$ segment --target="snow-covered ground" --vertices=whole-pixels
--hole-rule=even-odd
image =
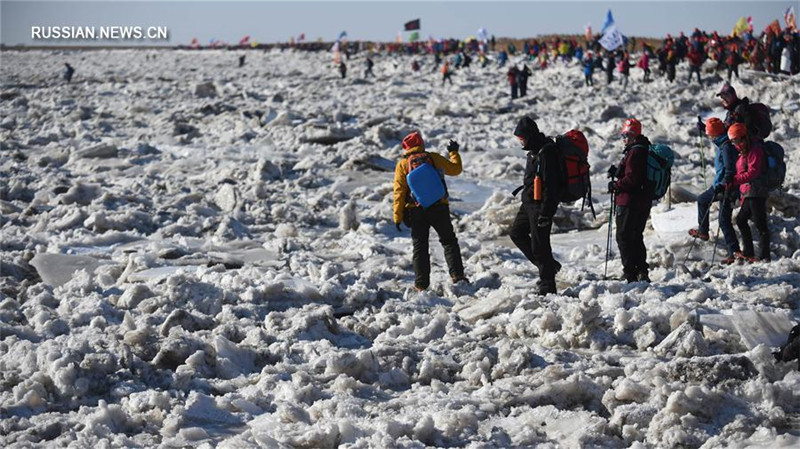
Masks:
[[[722,115],[716,94],[722,79],[707,73],[705,85],[668,84],[661,78],[645,86],[637,69],[627,91],[596,74],[597,88],[585,88],[579,67],[557,64],[531,77],[528,97],[510,103],[503,69],[473,67],[454,76],[454,85],[443,87],[428,58],[419,74],[410,72],[410,59],[376,57],[376,78],[362,81],[363,57],[350,59],[348,78],[341,80],[328,54],[247,52],[246,67],[236,68],[237,52],[142,51],[32,52],[3,52],[0,73],[0,212],[0,444],[4,447],[54,446],[383,447],[461,446],[466,447],[798,447],[800,443],[800,374],[795,363],[775,364],[771,352],[800,318],[800,78],[778,80],[747,72],[734,85],[741,94],[770,105],[775,129],[772,136],[788,150],[787,192],[772,202],[773,263],[731,267],[711,266],[712,244],[699,242],[684,265],[691,242],[685,232],[697,220],[692,197],[703,189],[701,150],[707,159],[706,180],[712,180],[711,145],[694,131],[695,116]],[[553,247],[564,267],[557,278],[561,295],[534,296],[535,270],[506,237],[519,200],[509,194],[521,181],[525,158],[511,132],[522,114],[531,114],[549,136],[579,127],[589,138],[597,219],[577,205],[560,207]],[[443,152],[449,138],[461,142],[465,173],[449,181],[452,209],[471,286],[452,286],[434,235],[432,289],[413,293],[409,230],[398,233],[391,222],[392,173],[402,136],[421,129],[430,150]],[[669,143],[677,153],[670,210],[666,200],[654,208],[647,234],[652,285],[603,279],[608,216],[605,171],[621,157],[620,123],[626,117],[638,117],[651,141]],[[57,77],[64,61],[78,70],[70,86]],[[622,274],[617,255],[607,267],[614,278]]]

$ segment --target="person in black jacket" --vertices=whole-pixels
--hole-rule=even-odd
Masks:
[[[514,132],[527,154],[527,160],[522,189],[522,203],[510,230],[510,238],[522,252],[539,270],[538,294],[556,293],[555,275],[561,269],[561,264],[554,259],[550,243],[550,235],[553,217],[560,201],[561,189],[563,185],[562,172],[557,147],[554,141],[540,132],[536,123],[532,118],[526,116],[520,120]]]
[[[72,78],[75,71],[73,67],[68,63],[65,62],[64,65],[65,65],[64,78],[67,82],[68,83],[70,83]]]
[[[519,90],[519,96],[522,97],[526,96],[527,90],[528,79],[532,73],[527,66],[523,64],[523,67],[520,69],[518,69],[517,78],[517,82]]]
[[[609,183],[609,191],[615,193],[616,223],[616,238],[622,260],[624,276],[629,283],[639,281],[650,282],[648,272],[649,266],[646,261],[646,249],[643,239],[643,233],[649,216],[652,203],[650,195],[645,189],[647,164],[650,142],[641,132],[641,123],[635,119],[626,119],[623,125],[622,136],[625,145],[622,159],[618,167],[612,165],[609,170],[609,175],[612,179]]]

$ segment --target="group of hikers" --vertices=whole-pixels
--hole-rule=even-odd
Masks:
[[[764,140],[771,130],[770,116],[763,116],[765,106],[737,96],[735,89],[727,82],[717,94],[727,112],[724,120],[712,117],[704,122],[698,118],[698,126],[716,145],[715,166],[716,174],[713,185],[698,197],[698,227],[688,232],[694,239],[709,240],[709,211],[714,200],[720,202],[719,225],[723,233],[728,255],[722,263],[770,262],[770,238],[767,224],[766,201],[769,190],[781,185],[786,172],[782,150],[778,144]],[[550,240],[553,218],[560,204],[583,200],[591,206],[587,139],[580,130],[572,129],[554,138],[546,136],[533,118],[526,116],[520,119],[513,133],[528,156],[522,185],[514,193],[521,191],[521,204],[509,231],[510,239],[539,271],[538,294],[556,293],[555,278],[562,266],[553,256]],[[463,169],[458,143],[451,140],[447,147],[448,157],[427,151],[421,132],[415,130],[402,140],[403,155],[397,162],[394,178],[393,220],[399,232],[403,224],[410,228],[413,245],[414,288],[421,292],[430,286],[429,235],[431,226],[438,234],[453,283],[467,282],[458,241],[451,222],[445,175],[458,176]],[[608,168],[608,192],[612,195],[606,258],[607,264],[613,217],[624,278],[627,282],[650,282],[646,248],[643,235],[653,202],[664,196],[670,183],[670,171],[674,156],[667,145],[652,144],[643,132],[642,125],[636,118],[628,118],[622,124],[620,133],[622,152],[620,162]],[[741,236],[741,247],[732,226],[731,215],[737,201],[741,207],[736,220]],[[754,221],[758,234],[758,252],[756,256],[749,221]]]

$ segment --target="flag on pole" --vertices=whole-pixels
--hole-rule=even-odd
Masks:
[[[418,31],[414,31],[410,34],[409,38],[409,42],[416,42],[419,38],[419,33]]]
[[[779,22],[776,18],[765,28],[765,31],[772,34],[776,35],[780,34],[781,30]]]
[[[404,24],[404,30],[406,31],[419,30],[420,28],[420,19],[415,19]]]
[[[342,31],[339,35],[337,39],[337,41],[341,41],[343,38],[347,37],[347,35],[346,31]]]
[[[603,48],[609,51],[613,51],[623,45],[624,39],[622,35],[616,27],[613,25],[606,30],[599,42]]]
[[[736,23],[734,26],[732,33],[733,36],[741,35],[749,31],[749,27],[748,25],[745,17],[740,17],[740,18]]]
[[[796,26],[795,16],[793,8],[793,6],[790,6],[786,11],[784,15],[784,17],[785,23],[788,28],[793,31],[796,31],[797,27]]]
[[[300,33],[300,34],[297,39],[298,42],[304,41],[306,38],[305,33]]]
[[[477,35],[480,40],[484,41],[488,40],[488,33],[486,29],[484,28],[479,28],[477,31]]]
[[[607,13],[607,15],[604,25],[603,23],[603,27],[601,30],[601,34],[605,35],[607,30],[611,27],[615,25],[615,23],[612,15],[612,11],[609,9]]]
[[[250,37],[249,35],[245,35],[239,42],[239,46],[243,46],[249,43]]]

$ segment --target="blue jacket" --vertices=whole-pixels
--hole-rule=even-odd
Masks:
[[[729,140],[727,136],[724,134],[712,140],[717,148],[715,156],[715,168],[716,174],[713,183],[714,186],[722,184],[726,182],[726,178],[732,178],[736,173],[736,161],[739,156],[738,153]]]
[[[593,74],[594,70],[594,60],[592,59],[587,59],[582,62],[583,66],[583,71],[584,75],[588,76]]]

